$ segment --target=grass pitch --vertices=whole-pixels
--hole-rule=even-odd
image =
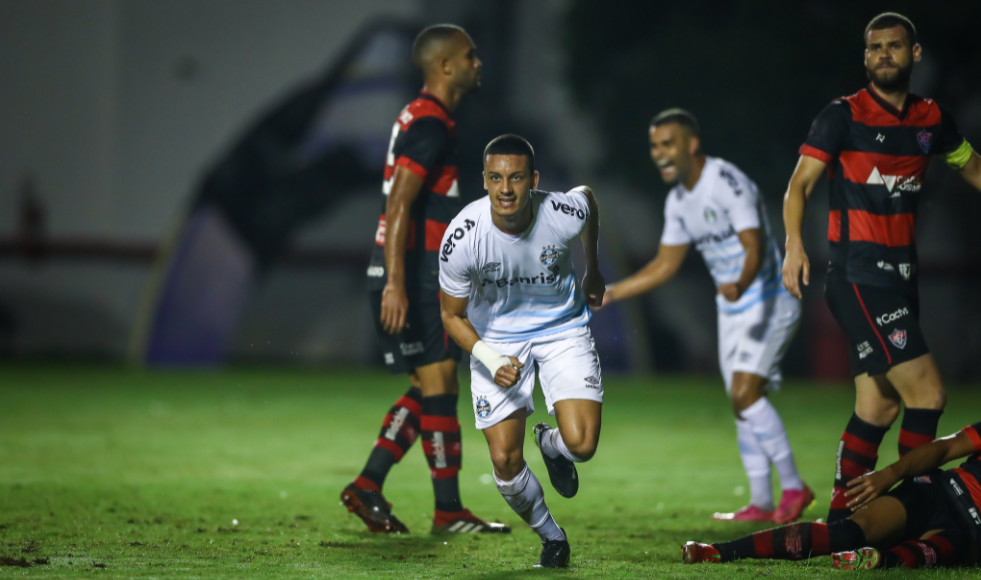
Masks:
[[[755,561],[719,566],[683,566],[678,545],[687,540],[714,541],[731,539],[765,526],[711,522],[712,512],[734,510],[747,502],[746,482],[736,447],[734,427],[720,379],[654,376],[640,378],[608,377],[601,444],[594,460],[579,467],[582,486],[577,498],[564,500],[548,486],[546,471],[529,437],[525,444],[529,463],[543,483],[550,508],[573,544],[572,568],[561,571],[531,570],[541,548],[537,538],[501,499],[490,478],[491,467],[483,437],[474,428],[465,384],[460,410],[465,452],[461,483],[465,505],[484,518],[506,522],[516,530],[509,536],[430,537],[433,497],[426,463],[418,444],[392,472],[384,493],[413,533],[402,536],[375,536],[337,503],[341,488],[358,474],[389,406],[407,387],[405,379],[373,371],[235,369],[222,372],[143,372],[107,367],[8,365],[0,370],[0,577],[62,577],[477,578],[565,577],[574,578],[825,578],[835,574],[828,557],[802,562]],[[853,405],[852,388],[791,383],[772,397],[788,428],[802,474],[820,496],[806,518],[825,517],[837,443]],[[978,419],[981,397],[976,389],[953,388],[940,430],[944,435]],[[876,577],[978,578],[976,570],[889,572]],[[896,460],[897,425],[883,443],[880,465]],[[541,399],[528,427],[545,416]]]

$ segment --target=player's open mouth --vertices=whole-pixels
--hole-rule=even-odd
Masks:
[[[516,196],[498,196],[498,203],[501,208],[510,208],[515,204],[516,200]]]

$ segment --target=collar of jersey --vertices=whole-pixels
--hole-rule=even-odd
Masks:
[[[420,98],[426,99],[431,101],[437,104],[448,116],[452,118],[452,113],[447,107],[439,98],[425,90],[420,90]]]
[[[706,170],[709,164],[715,160],[715,158],[710,156],[706,155],[706,162],[702,169],[702,172],[695,186],[692,190],[688,190],[683,183],[679,182],[677,186],[684,195],[690,195],[695,193],[703,182]]]
[[[531,201],[532,220],[527,228],[521,234],[516,237],[507,234],[501,230],[491,221],[490,227],[503,239],[512,244],[516,244],[525,240],[531,233],[537,224],[538,213],[536,210],[537,206],[535,192],[537,190],[532,190],[528,193],[531,195]]]
[[[874,101],[885,111],[901,120],[905,120],[908,112],[915,97],[912,93],[907,92],[907,97],[902,111],[899,110],[879,96],[874,89],[871,83],[865,89]]]

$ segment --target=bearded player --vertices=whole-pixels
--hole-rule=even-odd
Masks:
[[[655,116],[649,128],[651,156],[666,183],[673,185],[666,200],[664,229],[656,258],[639,272],[606,290],[604,305],[630,298],[657,288],[675,275],[692,244],[700,252],[716,283],[720,366],[736,419],[738,447],[750,484],[750,504],[733,513],[715,513],[715,519],[741,521],[774,521],[781,523],[796,520],[815,498],[799,476],[785,427],[765,392],[778,388],[781,378],[779,363],[797,328],[801,308],[780,284],[781,256],[773,238],[756,185],[736,167],[723,159],[705,156],[700,147],[699,128],[695,117],[683,109],[669,109]],[[782,488],[781,502],[774,511],[770,464],[776,467]]]
[[[456,170],[456,126],[451,115],[465,95],[479,87],[481,66],[471,37],[460,27],[445,24],[428,27],[420,33],[413,44],[413,61],[422,71],[426,82],[419,96],[402,111],[394,125],[385,170],[382,209],[368,273],[369,291],[378,342],[391,372],[408,374],[411,387],[386,414],[381,431],[362,473],[341,492],[341,503],[362,519],[372,532],[409,532],[405,525],[391,513],[391,507],[382,495],[382,487],[389,472],[421,434],[435,493],[434,533],[510,532],[506,525],[486,523],[462,507],[458,482],[462,453],[459,424],[457,418],[459,348],[448,341],[439,319],[437,263],[440,240],[447,225],[461,207]]]
[[[471,390],[476,424],[488,442],[497,488],[514,511],[540,536],[543,546],[537,567],[567,567],[571,550],[564,530],[557,525],[545,503],[543,488],[522,457],[527,417],[535,411],[532,398],[536,368],[550,415],[557,417],[557,429],[540,422],[534,429],[535,443],[541,450],[553,487],[566,498],[577,494],[579,482],[575,463],[591,459],[599,441],[603,388],[599,359],[587,324],[591,316],[589,305],[600,305],[605,284],[598,270],[597,247],[599,212],[590,188],[579,187],[562,194],[536,190],[538,179],[532,146],[521,137],[506,134],[491,141],[484,152],[484,183],[489,196],[468,205],[452,222],[444,237],[440,258],[442,320],[452,339],[471,354]],[[586,273],[580,286],[573,269],[570,246],[580,237],[585,251]]]
[[[787,236],[783,283],[795,297],[801,298],[800,278],[807,286],[810,266],[800,235],[805,205],[819,177],[827,172],[830,182],[829,244],[830,256],[825,294],[830,310],[849,338],[851,368],[856,387],[856,407],[839,444],[835,480],[828,521],[833,522],[848,516],[845,482],[875,469],[880,442],[905,405],[899,440],[899,455],[934,439],[947,396],[919,324],[919,305],[915,219],[929,160],[936,154],[975,188],[981,189],[981,160],[959,132],[951,115],[932,100],[908,93],[912,68],[922,55],[913,24],[900,14],[884,13],[874,18],[865,29],[865,64],[870,84],[856,94],[835,100],[818,115],[803,146],[783,204]]]
[[[689,542],[683,546],[683,561],[688,564],[728,562],[745,558],[768,558],[797,560],[832,554],[834,568],[860,570],[904,567],[909,568],[951,567],[976,565],[981,551],[981,455],[981,421],[965,428],[954,435],[919,446],[897,462],[879,471],[848,481],[849,490],[844,494],[849,517],[830,524],[800,523],[755,533],[734,541],[709,544]],[[941,471],[937,469],[946,463],[964,457],[970,457],[957,468]],[[890,490],[900,480],[902,484]]]

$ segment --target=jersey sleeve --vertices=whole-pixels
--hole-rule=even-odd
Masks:
[[[961,134],[952,115],[944,107],[940,107],[941,115],[941,125],[937,153],[942,154],[947,165],[956,170],[962,169],[970,159],[974,149]]]
[[[685,245],[691,243],[691,238],[684,227],[683,219],[674,209],[669,200],[665,207],[665,223],[660,242],[663,245],[668,245],[672,246],[679,245]],[[673,192],[668,195],[674,195]]]
[[[589,202],[581,187],[577,187],[565,193],[549,193],[543,203],[544,211],[550,215],[550,219],[557,229],[569,239],[579,235],[585,226],[590,214]]]
[[[800,154],[817,159],[827,164],[838,156],[844,144],[849,132],[850,105],[844,101],[835,101],[824,109],[813,122],[809,134],[799,150]]]
[[[740,172],[728,167],[721,167],[719,173],[721,184],[718,190],[718,202],[725,209],[736,232],[760,228],[759,201],[756,185],[750,179]]]
[[[961,429],[969,438],[973,445],[975,453],[981,453],[981,422],[979,422]]]
[[[452,221],[443,236],[439,256],[439,284],[442,291],[448,295],[457,298],[466,298],[470,296],[472,285],[471,272],[473,268],[473,262],[469,256],[467,238],[470,234],[474,223],[470,220],[457,218]]]
[[[395,166],[404,166],[423,180],[444,155],[444,151],[449,145],[450,140],[449,131],[444,122],[440,118],[428,116],[416,119],[405,129],[399,132],[393,147],[393,153],[395,157]]]

